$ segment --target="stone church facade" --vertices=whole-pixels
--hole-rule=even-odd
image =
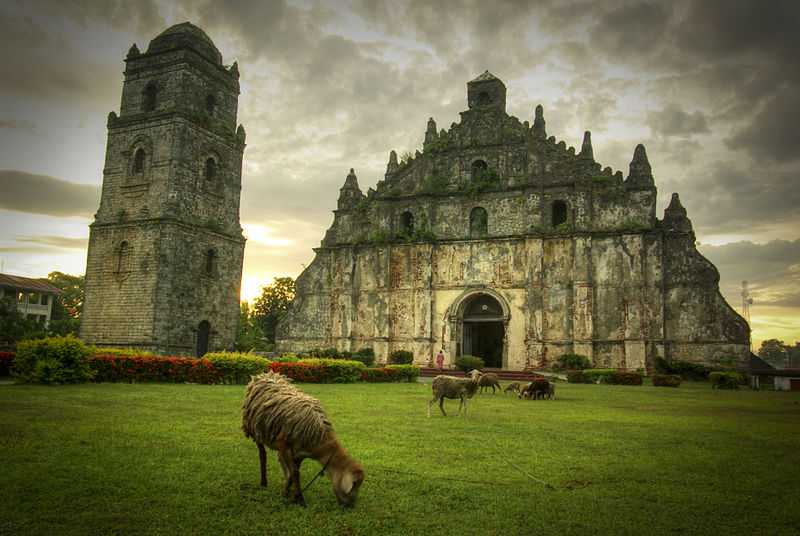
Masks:
[[[295,302],[278,329],[279,349],[296,351],[333,346],[346,351],[372,346],[381,362],[395,349],[413,350],[416,363],[428,363],[443,348],[449,362],[463,353],[483,357],[491,368],[522,369],[545,366],[564,353],[588,355],[596,366],[652,369],[656,357],[726,365],[744,364],[749,356],[749,326],[721,297],[718,270],[696,250],[692,225],[676,193],[660,220],[656,214],[656,189],[644,146],[636,146],[627,178],[594,161],[590,133],[586,132],[580,152],[547,135],[542,108],[537,106],[532,126],[506,113],[506,86],[488,71],[467,84],[468,108],[448,130],[438,130],[433,118],[429,120],[422,150],[400,162],[392,150],[384,180],[364,194],[352,169],[341,189],[334,220],[309,266],[298,276]]]
[[[100,205],[90,230],[81,338],[96,345],[133,347],[165,353],[202,355],[208,350],[233,348],[238,319],[244,243],[239,217],[242,157],[245,145],[245,129],[236,126],[239,89],[238,65],[224,66],[220,52],[202,30],[186,22],[169,28],[152,40],[144,53],[133,45],[128,53],[119,115],[112,111],[108,118],[108,138]]]

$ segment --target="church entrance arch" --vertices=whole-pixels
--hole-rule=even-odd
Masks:
[[[456,300],[451,307],[449,318],[451,329],[451,343],[455,343],[456,355],[474,355],[483,359],[486,367],[491,368],[505,368],[507,364],[507,330],[510,317],[508,307],[503,298],[496,293],[487,289],[468,291]]]

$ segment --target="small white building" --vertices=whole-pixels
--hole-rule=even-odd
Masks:
[[[46,327],[49,325],[52,311],[52,306],[56,296],[62,293],[60,289],[43,279],[37,279],[0,273],[0,300],[6,300],[15,305],[19,313],[26,318],[31,318],[41,323]]]

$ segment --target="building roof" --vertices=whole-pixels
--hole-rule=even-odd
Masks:
[[[169,27],[151,41],[146,52],[151,53],[162,52],[174,49],[183,48],[191,48],[210,61],[218,65],[222,64],[222,55],[207,34],[200,28],[189,22],[185,22]]]
[[[469,83],[482,82],[488,81],[499,80],[499,79],[487,70],[485,72],[469,82]]]
[[[62,290],[43,279],[37,279],[0,273],[0,287],[13,288],[22,290],[54,294],[61,294]]]

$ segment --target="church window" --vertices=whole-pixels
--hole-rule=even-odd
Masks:
[[[409,236],[414,233],[414,219],[413,215],[410,211],[406,211],[402,213],[400,220],[400,234],[404,235]]]
[[[484,91],[478,94],[477,100],[477,104],[481,106],[483,106],[487,105],[491,103],[491,98],[488,92]]]
[[[123,241],[120,245],[117,252],[116,273],[123,273],[129,271],[130,248],[127,241]]]
[[[143,111],[153,111],[156,109],[157,101],[157,93],[158,91],[156,85],[153,83],[149,83],[145,88],[143,94],[143,103],[142,107]]]
[[[474,207],[470,214],[470,237],[482,237],[487,235],[488,231],[488,215],[486,210],[481,207]]]
[[[205,256],[204,270],[205,274],[209,276],[213,276],[216,270],[216,261],[217,257],[216,253],[214,249],[208,249]]]
[[[555,227],[559,225],[567,222],[567,203],[561,200],[553,201],[552,208],[552,226]]]
[[[140,174],[144,172],[146,154],[143,148],[138,148],[135,153],[133,162],[132,171],[135,174]]]
[[[205,105],[206,111],[209,116],[214,116],[216,109],[217,103],[216,98],[212,95],[208,95],[205,101]]]
[[[488,173],[488,167],[487,163],[483,160],[477,160],[472,163],[472,179],[474,180],[483,178]]]
[[[212,183],[215,181],[217,173],[217,165],[216,161],[212,158],[208,158],[205,163],[205,178],[208,183]]]

